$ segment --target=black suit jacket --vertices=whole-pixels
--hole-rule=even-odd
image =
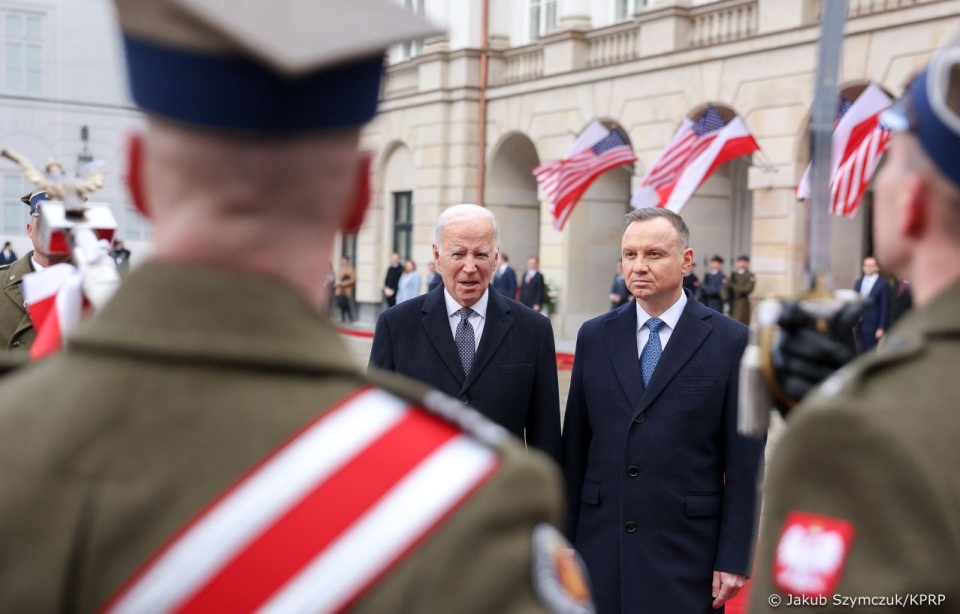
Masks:
[[[888,329],[889,286],[885,278],[880,276],[871,289],[868,299],[870,305],[859,322],[858,329],[862,351],[866,351],[872,348],[877,344],[876,333],[878,329]],[[864,278],[860,276],[855,283],[855,291],[860,292]]]
[[[711,587],[713,570],[749,575],[757,497],[757,476],[765,443],[736,434],[739,363],[749,335],[747,327],[696,302],[688,295],[687,303],[646,390],[643,386],[638,358],[636,306],[632,303],[586,322],[579,332],[563,430],[563,467],[567,484],[570,538],[585,560],[599,613],[630,612],[712,613]]]
[[[511,266],[507,265],[503,273],[496,275],[492,285],[501,295],[510,299],[516,299],[517,281],[515,271]]]
[[[399,373],[424,382],[472,407],[520,438],[525,436],[528,444],[545,452],[559,462],[560,450],[559,396],[554,337],[549,319],[495,292],[490,292],[485,323],[473,366],[468,377],[464,373],[447,316],[443,286],[383,312],[377,322],[369,366]]]
[[[520,302],[524,305],[531,308],[535,305],[543,305],[545,294],[545,284],[543,275],[537,270],[528,283],[526,280],[526,272],[524,275],[520,291]]]

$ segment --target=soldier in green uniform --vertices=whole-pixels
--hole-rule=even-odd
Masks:
[[[0,393],[0,612],[338,611],[375,612],[491,612],[593,611],[577,558],[553,527],[562,521],[559,477],[546,457],[525,451],[500,428],[438,393],[389,375],[367,374],[347,360],[348,352],[325,315],[324,269],[340,227],[357,228],[362,215],[360,129],[375,113],[386,46],[436,32],[390,0],[235,2],[231,0],[117,0],[133,97],[148,114],[146,132],[131,143],[130,189],[136,204],[153,219],[155,258],[131,273],[108,304],[69,338],[65,351],[5,378]]]
[[[28,233],[35,247],[10,265],[0,266],[0,278],[6,298],[0,298],[0,342],[5,350],[20,357],[26,357],[35,338],[36,334],[22,294],[21,283],[24,276],[49,266],[67,261],[70,257],[69,253],[51,253],[43,245],[37,227],[37,219],[42,201],[47,200],[45,192],[39,191],[24,196],[21,200],[30,207],[30,220],[27,225]]]
[[[730,317],[749,326],[751,314],[750,296],[754,290],[756,280],[754,275],[749,269],[749,256],[742,255],[737,258],[735,271],[731,274],[728,289],[730,297]]]
[[[787,429],[768,466],[759,555],[752,590],[752,613],[791,605],[789,611],[840,611],[858,607],[866,611],[960,611],[960,380],[955,369],[960,357],[960,155],[960,48],[950,47],[937,51],[901,100],[880,121],[893,131],[886,163],[876,182],[873,226],[877,259],[898,276],[912,279],[917,308],[900,320],[876,353],[860,358],[831,376],[788,414]],[[828,345],[817,351],[805,351],[807,366],[798,364],[794,374],[830,361],[833,354]]]

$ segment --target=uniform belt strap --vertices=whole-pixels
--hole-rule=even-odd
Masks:
[[[415,408],[385,392],[367,387],[327,412],[268,457],[188,524],[108,602],[107,612],[340,611],[356,601],[369,586],[395,566],[450,513],[496,472],[500,459],[495,452],[436,416]]]

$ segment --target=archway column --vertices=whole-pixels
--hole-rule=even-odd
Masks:
[[[551,315],[557,339],[575,339],[582,323],[607,311],[609,307],[608,294],[619,252],[623,218],[629,197],[629,177],[625,169],[617,168],[609,171],[596,180],[577,205],[561,232],[553,227],[548,201],[544,200],[541,209],[541,242],[540,259],[541,269],[549,285],[555,290],[558,309]]]
[[[753,213],[751,269],[757,277],[757,284],[754,296],[759,299],[773,295],[783,296],[792,295],[805,287],[804,270],[807,242],[808,203],[796,201],[795,188],[804,167],[797,165],[785,165],[777,168],[775,173],[764,173],[762,169],[754,167],[749,170],[748,185],[753,195]]]

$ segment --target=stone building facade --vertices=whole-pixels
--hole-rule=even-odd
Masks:
[[[0,64],[5,68],[0,77],[0,147],[12,149],[29,158],[36,165],[41,166],[51,158],[60,161],[69,174],[90,160],[102,161],[107,167],[106,185],[90,198],[111,204],[118,223],[117,236],[124,238],[135,264],[150,251],[150,225],[133,209],[124,184],[126,135],[144,125],[141,113],[134,107],[127,94],[119,32],[111,3],[107,0],[0,0]],[[25,229],[29,209],[20,202],[20,196],[31,188],[16,165],[4,159],[0,163],[0,186],[3,198],[0,208],[0,242],[11,241],[20,255],[33,248]]]
[[[730,261],[739,253],[750,253],[758,282],[756,296],[794,292],[803,285],[808,205],[795,201],[794,190],[808,161],[806,127],[812,102],[820,0],[717,0],[704,2],[621,0],[407,0],[407,4],[446,25],[449,35],[392,51],[384,85],[381,115],[364,131],[364,144],[375,153],[374,202],[359,234],[342,238],[340,250],[356,261],[359,301],[370,318],[379,307],[381,285],[389,254],[395,250],[413,258],[422,270],[430,260],[435,217],[449,204],[481,201],[499,216],[502,247],[520,274],[529,255],[536,255],[558,302],[552,317],[558,338],[572,339],[583,321],[605,310],[619,244],[622,218],[634,188],[686,116],[694,116],[709,103],[743,117],[761,147],[761,153],[724,164],[683,209],[700,271],[714,252]],[[872,80],[894,96],[960,19],[960,0],[850,0],[840,79],[842,91],[855,92]],[[548,204],[530,172],[536,164],[561,158],[578,133],[596,118],[623,131],[638,156],[637,164],[605,173],[585,195],[562,232],[553,229]],[[835,284],[848,287],[857,275],[860,258],[871,249],[869,192],[857,218],[834,220],[832,241]],[[490,45],[482,46],[485,1]]]

